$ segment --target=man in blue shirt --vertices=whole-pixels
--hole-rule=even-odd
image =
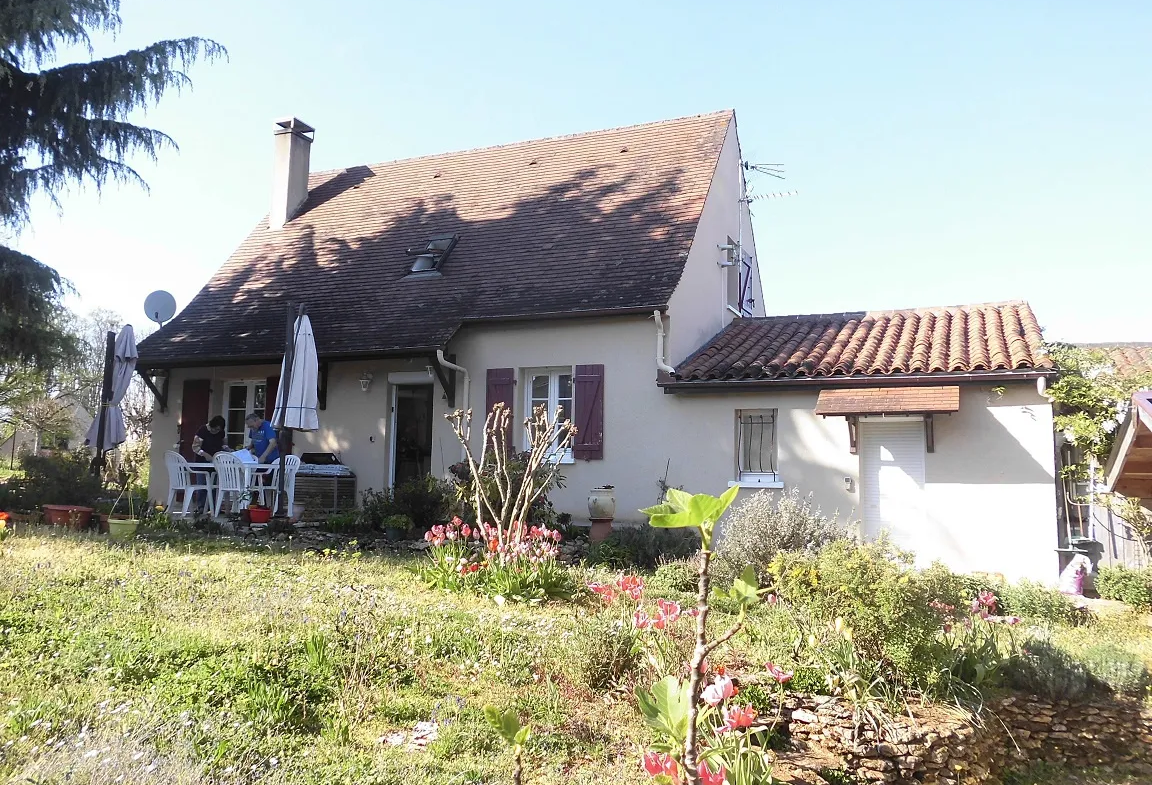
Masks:
[[[279,454],[275,430],[270,423],[266,421],[260,413],[254,412],[247,416],[245,421],[249,431],[249,437],[251,441],[251,450],[257,458],[260,464],[269,464],[279,460]]]

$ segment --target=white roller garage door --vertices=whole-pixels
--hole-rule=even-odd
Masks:
[[[924,424],[920,419],[892,419],[888,420],[863,420],[858,424],[857,444],[860,463],[860,500],[864,534],[873,538],[884,528],[892,534],[893,541],[902,548],[917,550],[924,535],[923,491],[925,479],[925,447]]]

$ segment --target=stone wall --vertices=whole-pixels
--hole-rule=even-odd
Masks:
[[[1011,696],[990,699],[979,721],[964,711],[937,706],[911,707],[909,716],[885,719],[881,724],[855,717],[851,707],[835,699],[818,696],[793,696],[786,701],[783,720],[793,741],[832,753],[852,775],[863,781],[911,785],[918,782],[954,785],[995,782],[1001,770],[1034,761],[1060,762],[1076,767],[1125,763],[1145,767],[1152,774],[1152,712],[1135,702],[1054,703],[1033,697]]]

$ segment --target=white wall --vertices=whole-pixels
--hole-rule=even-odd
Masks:
[[[759,272],[760,267],[747,204],[741,202],[744,180],[736,125],[734,120],[729,127],[681,280],[669,302],[667,315],[669,332],[666,350],[668,362],[674,366],[690,355],[735,318],[726,308],[728,269],[718,266],[724,255],[717,246],[725,244],[728,238],[740,239],[744,250],[756,260],[753,269],[754,315],[764,316],[764,299]]]

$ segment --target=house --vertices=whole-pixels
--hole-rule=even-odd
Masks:
[[[31,404],[32,410],[28,413],[30,421],[44,423],[38,428],[26,423],[17,426],[7,437],[0,441],[0,460],[13,468],[21,454],[36,453],[42,449],[71,450],[82,445],[93,420],[91,414],[67,392],[48,397]]]
[[[443,475],[462,455],[444,415],[458,408],[488,410],[499,401],[512,407],[518,420],[536,403],[563,408],[580,429],[572,446],[560,456],[566,483],[551,496],[558,509],[583,518],[590,488],[614,485],[619,521],[636,520],[660,495],[661,482],[716,493],[733,483],[767,489],[794,486],[813,493],[826,509],[861,515],[869,531],[890,525],[912,538],[909,543],[963,568],[1053,578],[1055,542],[1051,408],[1036,386],[1051,373],[1031,311],[1023,303],[820,317],[766,317],[756,249],[749,216],[735,114],[727,111],[643,125],[317,173],[308,171],[313,128],[292,117],[275,124],[272,209],[182,313],[139,345],[139,366],[159,397],[152,442],[152,496],[164,496],[163,451],[187,448],[195,429],[213,414],[226,416],[229,440],[240,443],[244,412],[271,408],[284,341],[286,302],[306,304],[321,360],[319,432],[296,434],[295,452],[333,452],[354,471],[359,489],[384,487],[426,473]]]

